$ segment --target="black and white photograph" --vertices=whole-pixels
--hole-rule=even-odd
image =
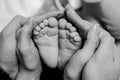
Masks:
[[[120,80],[120,0],[0,0],[0,80]]]

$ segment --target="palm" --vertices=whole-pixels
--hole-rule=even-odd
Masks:
[[[96,52],[94,57],[88,62],[84,70],[83,77],[84,80],[119,80],[120,72],[120,67],[119,69],[120,63],[120,51],[116,45],[114,45],[113,49],[109,49],[109,51],[105,51],[101,50],[100,52],[100,50]],[[101,54],[101,53],[104,55],[95,55],[97,54]]]
[[[11,33],[7,32],[9,33],[4,33],[4,32],[0,34],[0,66],[9,74],[11,74],[9,75],[13,78],[16,76],[18,68],[16,54],[16,42],[15,35]]]

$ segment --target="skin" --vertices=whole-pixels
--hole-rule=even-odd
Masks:
[[[58,20],[54,17],[52,17],[47,19],[46,19],[41,22],[43,23],[41,23],[37,26],[35,28],[33,32],[34,34],[34,40],[38,48],[40,54],[44,61],[49,67],[54,68],[57,66],[57,62],[58,63],[58,67],[62,69],[64,66],[68,61],[73,54],[80,48],[81,44],[81,40],[80,36],[76,30],[76,29],[72,24],[68,22],[63,18],[57,21]],[[59,55],[58,52],[58,43],[59,45]],[[58,36],[59,34],[59,38],[58,40]],[[58,29],[59,27],[59,31]]]
[[[16,55],[16,47],[17,43],[16,38],[16,33],[19,28],[20,28],[22,27],[20,26],[25,24],[27,20],[23,17],[19,16],[16,16],[2,31],[0,35],[0,65],[3,69],[4,70],[9,74],[12,79],[14,79],[18,71],[18,65]]]
[[[71,58],[65,69],[64,74],[64,80],[80,80],[80,76],[82,73],[82,71],[85,65],[94,54],[94,52],[97,47],[99,42],[98,41],[97,34],[99,33],[96,32],[96,28],[97,27],[93,26],[88,33],[87,37],[87,41],[86,39],[84,46],[83,44],[83,48],[77,51]]]
[[[46,19],[37,26],[36,27],[34,30],[33,35],[34,33],[34,40],[36,45],[37,45],[39,52],[41,56],[44,61],[49,67],[54,68],[57,66],[58,52],[58,22],[56,18],[55,17],[51,17],[51,18]]]
[[[40,60],[38,59],[36,48],[33,43],[32,39],[31,38],[31,33],[34,26],[33,25],[33,20],[35,21],[34,24],[35,25],[41,22],[43,19],[55,16],[59,16],[59,13],[61,12],[55,12],[44,15],[36,17],[32,17],[32,22],[29,18],[25,18],[21,16],[16,16],[2,31],[0,35],[0,65],[4,71],[6,71],[12,79],[14,79],[21,80],[22,77],[22,80],[30,79],[39,79],[38,74],[39,76],[42,70],[41,69]],[[17,60],[21,61],[19,65]],[[36,70],[36,67],[40,67],[38,68]],[[35,54],[32,53],[36,52]],[[20,57],[23,56],[25,57]],[[19,56],[19,60],[18,58]],[[33,64],[34,62],[34,66]]]
[[[94,52],[93,50],[94,55],[90,58],[89,56],[89,60],[86,60],[86,57],[91,54],[90,53],[87,55],[83,55],[82,57],[77,55],[77,52],[76,55],[78,56],[73,56],[66,68],[66,69],[65,73],[67,73],[67,75],[65,74],[65,80],[82,80],[80,79],[85,80],[119,80],[120,72],[120,67],[119,69],[120,63],[119,65],[120,61],[120,56],[119,52],[120,52],[117,46],[116,46],[114,38],[106,31],[99,27],[99,28],[95,29],[97,30],[95,31],[99,33],[95,36],[99,36],[95,38],[99,39],[99,46],[97,44],[96,48],[98,46],[97,51],[95,47],[93,47],[94,49],[93,48]],[[82,53],[78,54],[80,55],[81,54],[82,56]],[[80,76],[81,74],[82,71],[82,76]],[[91,34],[95,35],[94,33]],[[89,31],[88,34],[90,34]],[[91,47],[93,45],[92,43]],[[86,54],[86,52],[83,53]],[[86,48],[89,49],[91,48]],[[84,58],[85,56],[85,60]]]
[[[1,36],[0,43],[1,41],[0,45],[1,43],[0,50],[0,65],[3,69],[4,70],[9,74],[12,79],[21,80],[21,79],[23,80],[30,79],[28,80],[33,80],[33,79],[37,80],[39,79],[38,74],[39,76],[42,70],[41,71],[41,66],[40,61],[37,56],[39,56],[36,48],[33,44],[32,39],[30,37],[31,35],[29,34],[33,31],[31,29],[33,26],[33,22],[28,19],[21,16],[16,16],[3,30],[1,33]],[[20,29],[21,27],[21,32],[20,30],[19,35],[20,36],[16,35],[18,30]],[[18,64],[18,60],[17,57],[19,57],[20,64]],[[18,41],[17,39],[16,41],[16,37],[19,37]],[[23,58],[20,56],[21,54],[23,57]],[[26,50],[27,48],[29,51]],[[32,63],[37,62],[34,64]],[[26,42],[26,44],[23,43]],[[17,50],[15,49],[18,48]],[[32,53],[35,52],[34,54]],[[35,54],[36,56],[34,56]],[[29,44],[30,43],[32,44]],[[28,47],[29,46],[31,47]],[[28,53],[29,52],[29,55]]]
[[[79,30],[78,29],[79,33],[83,32],[82,33],[85,38],[87,33],[91,27],[92,26],[94,25],[92,23],[82,19],[78,14],[77,16],[77,14],[74,10],[70,5],[66,5],[65,10],[66,15],[68,19],[73,23],[71,24],[75,24],[76,26]]]
[[[99,36],[98,34],[100,42],[100,43],[97,50],[96,51],[94,55],[89,61],[86,65],[83,71],[83,75],[82,76],[83,80],[118,80],[120,79],[119,75],[120,77],[120,66],[119,68],[120,64],[119,65],[120,61],[120,56],[119,52],[120,52],[119,48],[116,46],[114,38],[106,31],[101,28],[98,28]]]
[[[97,50],[96,52],[95,50],[95,54],[92,58],[88,58],[91,59],[87,61],[83,59],[84,60],[77,61],[80,59],[77,60],[75,56],[75,59],[74,56],[73,57],[78,63],[76,61],[77,64],[83,64],[83,66],[85,66],[84,71],[82,66],[81,68],[81,65],[78,66],[76,65],[75,64],[76,68],[70,68],[72,69],[66,68],[69,70],[64,73],[71,74],[74,72],[68,72],[70,71],[74,71],[75,76],[70,75],[66,75],[68,76],[68,79],[66,80],[80,80],[79,78],[81,74],[81,70],[83,70],[82,78],[86,80],[119,80],[120,73],[118,72],[120,72],[119,69],[120,71],[119,65],[120,67],[119,63],[120,59],[119,61],[120,54],[119,56],[119,45],[115,43],[115,41],[113,37],[111,37],[111,35],[106,31],[99,27],[97,30],[97,31],[99,34],[99,39],[98,37],[100,44],[99,42],[99,46]],[[81,29],[86,32],[82,33],[85,35],[91,26],[92,23],[89,22],[81,19],[80,17],[76,18],[77,14],[75,14],[75,11],[69,6],[67,6],[66,9],[67,16],[69,20],[77,25],[79,29]],[[87,23],[89,23],[90,24],[88,28]],[[70,63],[73,64],[76,62],[72,62]],[[83,57],[87,57],[85,56],[87,55],[83,56]],[[68,66],[71,67],[70,65]],[[81,58],[80,56],[79,58]],[[85,65],[86,63],[86,67]],[[71,13],[73,14],[70,14]],[[86,25],[83,25],[84,24]]]
[[[22,28],[18,30],[17,35],[18,44],[17,45],[17,55],[20,61],[19,71],[18,72],[16,80],[29,80],[27,79],[32,80],[39,80],[40,75],[42,71],[42,66],[41,66],[39,54],[37,49],[34,44],[32,38],[31,40],[32,35],[32,31],[34,27],[33,23],[34,25],[33,21],[30,20],[25,23],[25,24]]]
[[[41,27],[41,31],[39,30],[38,29],[38,32],[36,27],[34,30],[34,36],[35,34],[34,39],[36,45],[37,45],[40,55],[41,53],[42,58],[47,65],[48,66],[52,68],[55,68],[57,66],[58,52],[58,23],[56,19],[61,18],[59,17],[63,16],[63,12],[51,12],[53,13],[48,13],[45,15],[40,16],[36,16],[32,17],[34,19],[36,26],[37,27],[40,29]],[[47,48],[48,52],[46,54],[46,50]],[[49,33],[50,34],[46,33],[46,29],[48,33],[49,31]],[[42,29],[43,25],[44,25],[44,29]],[[48,55],[48,54],[50,51],[51,53]],[[54,21],[55,24],[53,24]],[[45,26],[46,23],[47,26]],[[47,37],[45,36],[46,34],[47,36]],[[42,27],[41,25],[42,22]],[[38,36],[41,35],[43,36]],[[37,32],[37,34],[35,33]],[[46,44],[47,42],[47,46]],[[48,49],[49,47],[49,51]],[[52,22],[51,21],[52,19]]]
[[[59,21],[59,32],[58,30],[59,38],[59,48],[58,63],[58,67],[61,69],[65,68],[64,67],[67,63],[71,57],[81,46],[82,41],[80,36],[75,27],[76,26],[74,26],[69,22],[65,19],[63,18],[62,17]]]

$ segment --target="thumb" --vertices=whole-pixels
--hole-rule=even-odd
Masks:
[[[93,53],[95,49],[98,45],[99,41],[98,37],[98,33],[97,29],[99,25],[100,24],[95,24],[93,28],[92,26],[91,28],[87,35],[87,39],[82,50],[83,50],[83,51],[88,49],[89,51]]]
[[[30,19],[23,27],[23,29],[22,27],[18,33],[18,37],[17,35],[18,40],[17,49],[17,55],[19,59],[20,62],[19,69],[16,79],[17,80],[39,80],[39,76],[40,76],[42,70],[41,67],[39,54],[36,47],[35,46],[31,38],[31,35],[33,34],[31,34],[34,27],[33,23]]]
[[[92,25],[93,27],[93,24],[87,21],[82,19],[75,11],[70,5],[67,5],[65,8],[66,15],[69,20],[74,24],[76,25],[76,27],[80,30],[78,31],[83,31],[83,32],[85,36],[91,27]]]
[[[84,46],[81,50],[77,51],[75,55],[74,54],[67,66],[65,70],[64,78],[68,79],[69,80],[69,79],[72,80],[79,80],[80,75],[83,68],[88,61],[94,53],[95,50],[98,44],[98,38],[96,28],[96,24],[94,28],[93,26],[88,33],[87,37],[87,41],[86,41]]]
[[[23,27],[20,32],[18,36],[17,35],[18,39],[18,46],[17,44],[18,52],[18,56],[21,58],[19,59],[23,58],[22,63],[24,64],[24,68],[25,67],[28,69],[32,70],[36,69],[37,65],[38,67],[39,61],[39,55],[37,49],[34,44],[31,37],[32,33],[32,29],[34,28],[33,23],[30,21],[28,21]]]

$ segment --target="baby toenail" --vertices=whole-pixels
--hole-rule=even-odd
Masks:
[[[75,37],[77,35],[74,33],[70,33],[71,38],[72,37]]]
[[[34,30],[34,35],[38,35],[40,33]]]
[[[72,26],[72,24],[68,23],[66,25],[67,30],[68,28],[69,30]]]
[[[48,20],[46,19],[42,22],[47,26],[48,24]]]
[[[39,27],[43,29],[45,27],[44,23],[42,23],[38,26],[41,26]]]
[[[61,29],[65,29],[65,26],[67,22],[65,19],[60,19],[59,22],[59,26]]]
[[[50,27],[56,27],[58,24],[58,20],[57,22],[56,18],[53,17],[48,19],[48,23]]]
[[[78,36],[76,36],[75,38],[74,36],[74,41],[80,41],[82,39]]]
[[[38,25],[35,29],[37,30],[35,31],[40,31],[41,30],[39,26]]]
[[[70,29],[71,32],[75,32],[76,30],[76,28],[72,27]]]

